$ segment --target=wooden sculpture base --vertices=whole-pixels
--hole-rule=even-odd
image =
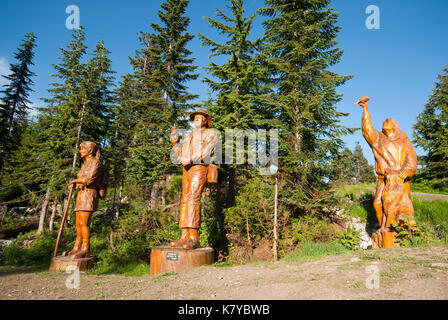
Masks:
[[[175,272],[188,269],[206,264],[212,264],[214,261],[214,249],[209,247],[189,250],[185,250],[180,247],[160,246],[152,248],[150,259],[150,274],[154,274],[170,272]]]
[[[376,232],[372,234],[372,248],[392,248],[399,245],[395,245],[395,240],[396,232],[382,232],[378,229]]]
[[[94,259],[94,257],[85,258],[77,259],[70,259],[69,257],[65,256],[56,256],[51,259],[49,270],[57,270],[66,271],[66,270],[69,266],[73,266],[79,269],[79,271],[84,271],[90,268]]]

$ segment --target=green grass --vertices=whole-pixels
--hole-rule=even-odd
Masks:
[[[212,266],[222,268],[228,268],[236,265],[236,264],[225,261],[221,261],[223,262],[216,262],[212,264]]]
[[[345,203],[344,210],[344,214],[356,218],[360,218],[362,222],[367,222],[371,226],[377,224],[377,220],[375,212],[373,206],[374,194],[375,184],[360,183],[360,184],[340,186],[335,189],[336,196],[342,199],[342,202]]]
[[[351,287],[351,288],[359,290],[361,289],[365,289],[366,287],[365,288],[365,283],[361,281],[358,281],[354,283]]]
[[[417,223],[421,222],[429,224],[434,227],[439,235],[446,240],[448,237],[448,202],[443,200],[425,200],[417,196],[412,196],[412,202],[414,207],[415,215]]]
[[[150,274],[150,268],[148,264],[134,261],[126,263],[120,265],[116,264],[111,265],[103,268],[96,266],[92,269],[88,271],[88,273],[100,275],[109,274],[117,274],[125,276],[129,276],[136,277]]]
[[[306,241],[301,244],[299,250],[289,254],[282,259],[284,261],[290,263],[305,261],[310,260],[314,258],[319,258],[327,256],[346,253],[351,252],[349,249],[345,248],[342,244],[338,243],[327,243]]]

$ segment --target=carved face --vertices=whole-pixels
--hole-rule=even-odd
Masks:
[[[83,158],[87,156],[91,153],[90,150],[89,150],[82,145],[80,147],[80,152],[81,158]]]
[[[200,128],[206,125],[206,120],[205,116],[198,114],[196,115],[195,116],[193,122],[194,127],[196,128]]]
[[[395,130],[395,126],[393,122],[389,119],[386,119],[383,124],[383,128],[382,130],[384,134],[388,137],[392,135],[393,134]]]
[[[91,154],[95,154],[98,148],[97,148],[96,144],[90,141],[83,141],[80,145],[80,150],[81,158],[83,158]]]

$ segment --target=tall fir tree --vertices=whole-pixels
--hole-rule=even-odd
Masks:
[[[423,163],[423,167],[419,176],[429,180],[434,180],[439,187],[448,187],[448,67],[445,67],[439,76],[432,93],[422,112],[417,117],[417,121],[414,127],[414,142],[425,150],[427,154],[421,158]]]
[[[110,126],[113,116],[112,109],[113,97],[111,89],[113,82],[111,63],[107,56],[109,52],[101,40],[97,45],[90,59],[84,63],[83,58],[87,48],[84,43],[85,37],[83,26],[73,32],[71,40],[67,48],[61,48],[62,55],[60,64],[53,64],[57,73],[51,75],[60,80],[60,82],[51,84],[50,97],[42,99],[46,102],[47,107],[41,108],[38,117],[38,123],[40,135],[40,147],[42,167],[42,175],[45,179],[45,199],[50,199],[50,195],[59,201],[66,195],[67,183],[75,174],[75,168],[80,165],[79,152],[79,145],[84,140],[90,140],[95,142],[100,146],[107,140]],[[44,208],[41,212],[41,221],[46,216]]]
[[[269,128],[272,117],[268,115],[264,103],[271,89],[265,83],[266,69],[257,56],[262,39],[250,39],[253,23],[257,15],[257,10],[251,16],[246,16],[243,0],[229,0],[226,6],[229,12],[228,14],[217,8],[216,18],[205,17],[210,27],[216,29],[223,37],[215,40],[199,33],[203,46],[208,46],[212,53],[208,58],[224,58],[222,65],[211,61],[206,69],[211,77],[205,77],[203,81],[207,83],[213,94],[206,103],[208,111],[212,117],[214,128],[219,129],[223,138],[226,129],[237,129],[236,138],[246,130],[256,130]],[[223,149],[223,153],[230,147],[233,153],[233,164],[222,164],[220,171],[220,178],[218,182],[215,198],[214,219],[216,225],[211,227],[214,234],[225,234],[223,227],[225,222],[224,215],[238,215],[244,212],[240,210],[233,210],[240,187],[245,184],[249,177],[256,174],[257,168],[244,164],[235,164],[235,141],[226,141]],[[214,243],[214,247],[223,249],[223,240]],[[243,217],[233,217],[237,219],[247,219]],[[227,228],[231,228],[227,220]],[[244,157],[247,157],[247,147]]]
[[[50,171],[55,179],[50,179],[54,182],[54,186],[60,186],[62,182],[68,180],[68,176],[74,172],[78,150],[76,150],[77,142],[80,138],[78,134],[83,111],[86,103],[85,94],[85,86],[83,86],[83,78],[85,74],[85,66],[82,61],[83,57],[86,53],[85,36],[84,28],[82,26],[77,30],[73,31],[71,40],[67,47],[60,49],[62,55],[59,64],[52,64],[57,73],[51,75],[61,82],[51,83],[52,88],[48,89],[50,97],[42,99],[47,106],[40,109],[40,113],[38,116],[39,123],[42,128],[42,139],[44,143],[45,154],[48,158],[46,162],[48,166],[54,166]]]
[[[280,193],[280,201],[295,212],[299,212],[321,210],[332,198],[329,193],[318,192],[325,187],[325,179],[329,174],[327,164],[343,144],[341,136],[353,131],[338,124],[341,117],[347,115],[336,110],[336,103],[341,100],[341,95],[336,92],[336,88],[346,82],[352,76],[341,76],[328,69],[341,60],[342,50],[336,47],[337,43],[336,38],[341,27],[336,26],[338,13],[327,7],[331,0],[265,0],[267,7],[262,9],[262,13],[269,18],[264,22],[266,43],[263,53],[266,64],[270,70],[271,78],[278,90],[272,97],[272,112],[281,123],[279,150],[280,169],[285,177],[286,188]]]
[[[120,86],[117,90],[116,118],[113,124],[114,136],[112,140],[115,149],[114,166],[114,180],[121,190],[125,181],[131,186],[140,186],[143,192],[135,194],[145,199],[152,186],[158,181],[166,170],[169,160],[169,143],[162,139],[167,136],[170,124],[168,120],[170,116],[162,88],[163,73],[161,67],[161,57],[157,52],[157,43],[153,34],[141,33],[139,38],[142,48],[136,51],[135,58],[129,59],[135,72],[124,76]]]
[[[214,126],[224,133],[224,129],[230,129],[237,128],[243,130],[264,128],[268,127],[269,118],[266,114],[263,103],[269,90],[263,83],[267,71],[257,58],[258,50],[262,39],[249,40],[250,35],[257,12],[248,17],[244,17],[243,0],[230,0],[227,6],[232,15],[227,15],[221,10],[217,8],[217,16],[221,21],[209,17],[205,17],[211,27],[227,38],[225,43],[220,43],[200,34],[203,45],[209,46],[212,52],[209,58],[218,57],[224,57],[228,59],[221,65],[211,62],[206,69],[213,78],[205,77],[204,80],[215,94],[216,98],[208,102],[209,106],[208,110],[213,116]]]
[[[134,72],[124,77],[120,88],[117,92],[119,103],[117,107],[117,114],[124,115],[116,118],[114,125],[116,136],[114,143],[120,149],[114,162],[116,166],[114,173],[117,181],[121,181],[121,190],[125,175],[130,186],[140,186],[145,192],[133,193],[149,200],[149,209],[155,209],[157,205],[158,193],[159,189],[166,190],[165,176],[175,172],[179,169],[171,163],[170,158],[171,145],[169,140],[170,128],[174,125],[180,128],[186,128],[188,123],[186,115],[188,110],[195,106],[188,102],[197,96],[188,92],[187,82],[197,78],[197,74],[193,73],[196,68],[192,63],[194,59],[190,57],[191,53],[187,48],[187,44],[194,37],[187,32],[189,18],[184,16],[189,1],[185,0],[178,1],[168,0],[162,4],[158,14],[161,24],[151,23],[154,33],[141,32],[139,38],[142,47],[131,60]]]
[[[168,0],[160,5],[162,9],[158,11],[158,16],[161,22],[160,24],[152,23],[151,26],[155,32],[153,36],[154,45],[152,47],[152,53],[160,57],[160,63],[158,67],[161,74],[161,83],[163,92],[163,96],[169,108],[171,123],[185,125],[184,119],[188,110],[195,106],[187,102],[199,96],[188,92],[186,82],[190,80],[194,80],[199,76],[193,72],[198,67],[192,64],[194,60],[191,56],[192,52],[187,49],[187,43],[195,37],[188,33],[187,29],[190,22],[190,18],[185,16],[186,10],[190,0]]]
[[[32,77],[35,75],[30,69],[33,64],[34,50],[36,37],[32,32],[25,35],[23,40],[14,56],[17,62],[10,65],[10,75],[2,76],[10,82],[4,86],[6,87],[0,92],[3,96],[0,102],[0,172],[3,167],[4,162],[7,156],[15,149],[19,146],[22,134],[26,128],[27,118],[30,107],[29,95],[32,90],[31,87],[33,83]]]

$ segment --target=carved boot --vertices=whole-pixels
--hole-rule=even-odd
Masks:
[[[181,237],[179,240],[175,241],[171,241],[170,244],[171,247],[181,247],[188,239],[189,233],[187,228],[182,228],[181,231]]]
[[[63,252],[62,256],[69,256],[71,258],[78,253],[81,249],[81,239],[76,238],[75,245],[74,245],[73,249],[68,252]]]
[[[183,249],[188,250],[195,249],[199,247],[199,229],[191,228],[189,228],[189,236],[187,241],[182,246]]]
[[[86,258],[90,257],[89,248],[89,241],[87,240],[83,240],[81,248],[81,250],[77,253],[73,255],[72,259],[77,259]]]

